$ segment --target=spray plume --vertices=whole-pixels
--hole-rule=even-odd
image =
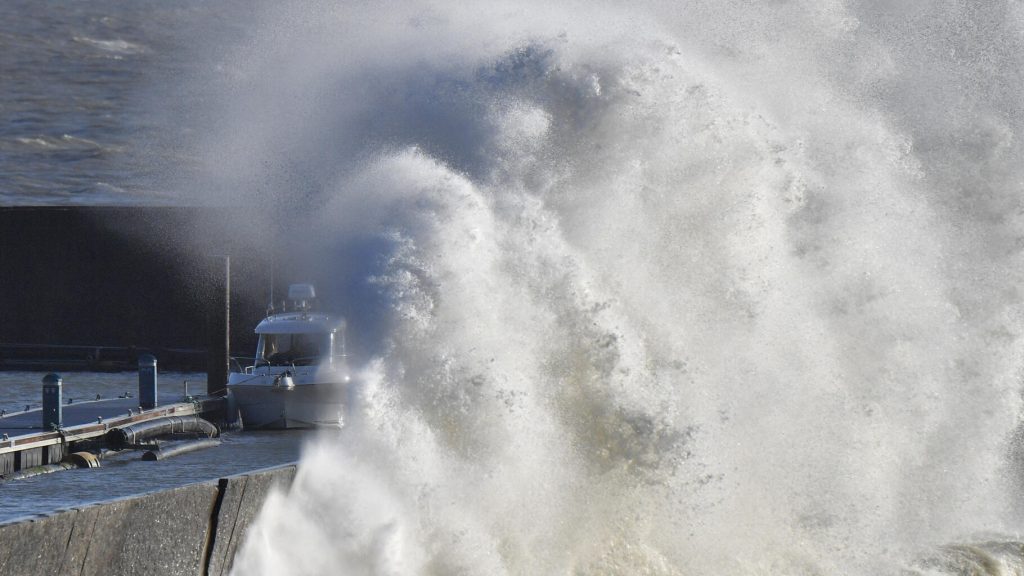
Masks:
[[[302,239],[308,260],[352,289],[334,297],[352,316],[352,340],[363,344],[362,403],[342,437],[323,437],[307,449],[294,487],[271,497],[234,564],[239,574],[847,574],[968,573],[972,562],[994,573],[1020,573],[1019,544],[969,544],[1014,537],[1021,526],[1014,438],[1020,410],[1022,197],[1022,9],[1013,2],[939,3],[694,1],[641,4],[497,2],[463,8],[439,2],[285,4],[267,8],[217,86],[221,106],[199,151],[212,160],[201,181],[217,200],[253,206],[253,229]]]

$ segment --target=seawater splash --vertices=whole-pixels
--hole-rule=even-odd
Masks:
[[[872,2],[794,2],[759,5],[729,1],[632,5],[499,3],[467,8],[435,3],[289,5],[271,8],[222,79],[224,110],[201,149],[212,160],[203,185],[261,210],[278,234],[310,234],[309,259],[359,282],[371,297],[337,296],[354,315],[353,336],[367,341],[361,406],[347,430],[309,447],[293,488],[270,499],[234,564],[239,574],[1011,574],[1024,572],[1019,551],[1021,455],[1014,441],[1020,413],[1022,196],[1022,12],[1015,3],[886,5]]]

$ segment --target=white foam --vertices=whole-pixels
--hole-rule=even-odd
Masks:
[[[141,54],[149,51],[144,45],[127,41],[122,39],[100,39],[83,36],[76,36],[72,39],[78,43],[92,47],[104,52],[120,56],[125,55]]]
[[[211,127],[208,179],[201,188],[225,191],[216,200],[312,209],[308,229],[324,232],[317,264],[346,273],[358,267],[329,255],[355,251],[377,300],[346,303],[379,323],[362,416],[343,438],[312,447],[294,489],[271,500],[238,560],[238,573],[426,573],[895,574],[923,549],[989,530],[1011,535],[1020,529],[1007,447],[1019,413],[1021,308],[1020,271],[1021,97],[1012,82],[977,71],[980,62],[1018,74],[1019,58],[990,39],[1018,43],[1019,22],[906,7],[899,16],[866,5],[728,2],[644,5],[511,3],[457,9],[437,2],[403,4],[274,7],[223,76],[223,123]],[[957,80],[959,99],[945,94]]]

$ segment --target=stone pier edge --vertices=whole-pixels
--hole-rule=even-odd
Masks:
[[[199,575],[223,576],[229,573],[234,556],[267,496],[276,486],[287,490],[295,476],[298,464],[292,463],[184,486],[67,509],[43,516],[15,519],[0,524],[0,574],[21,576],[59,574],[87,576],[116,574]]]

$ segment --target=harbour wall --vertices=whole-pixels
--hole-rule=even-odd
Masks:
[[[232,256],[234,286],[232,316],[238,327],[252,327],[265,310],[267,286],[258,253],[234,240],[229,232],[233,211],[221,208],[171,207],[6,207],[0,211],[0,343],[129,347],[156,349],[206,348],[208,339],[207,323],[210,276],[213,272],[213,260],[203,255],[223,254]],[[238,345],[244,350],[251,348],[250,330],[238,330]]]
[[[292,464],[148,494],[81,507],[42,517],[0,524],[0,574],[19,576],[60,574],[85,576],[117,574],[132,575],[225,575],[229,573],[234,556],[263,503],[273,487],[289,487],[296,473],[296,465]]]
[[[378,297],[377,288],[362,280],[373,275],[379,247],[373,244],[335,247],[331,230],[312,229],[303,219],[283,216],[268,224],[264,210],[217,207],[0,207],[0,369],[131,370],[139,352],[153,352],[162,368],[200,371],[206,367],[200,354],[196,367],[187,363],[211,344],[210,321],[220,300],[215,289],[223,275],[223,255],[231,258],[230,349],[233,356],[251,356],[255,349],[254,327],[265,315],[272,292],[279,306],[290,283],[311,282],[316,286],[321,309],[348,316],[349,321],[361,326],[361,342],[372,348],[376,318],[373,306],[346,307],[348,301],[367,303]]]

